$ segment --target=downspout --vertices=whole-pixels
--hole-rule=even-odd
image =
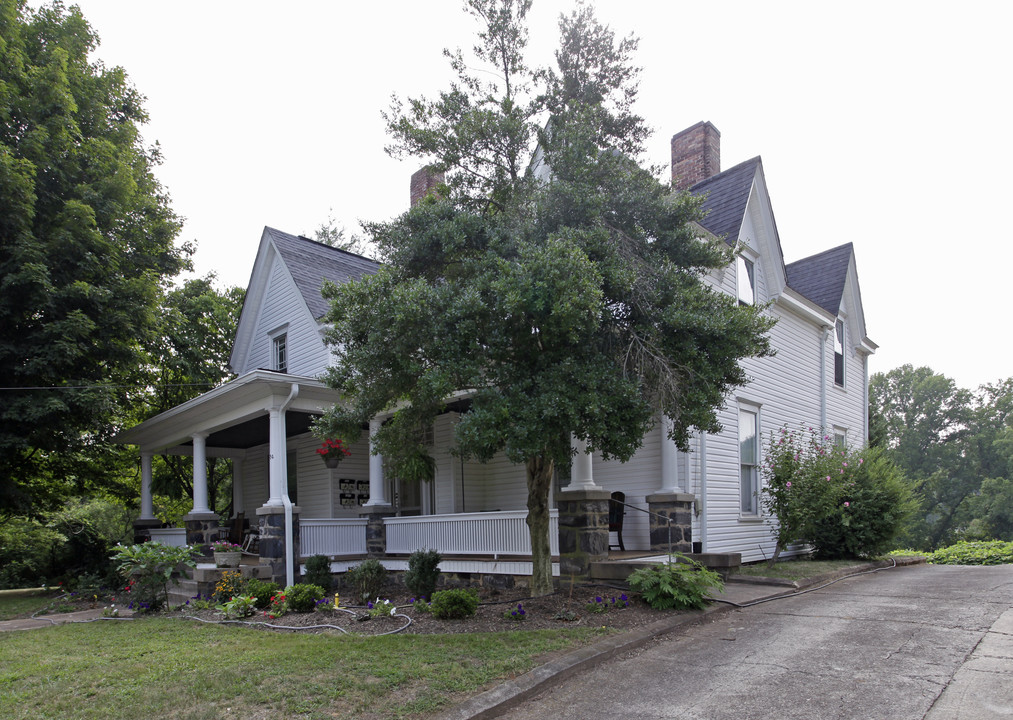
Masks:
[[[293,527],[293,504],[288,494],[287,469],[287,447],[285,464],[286,470],[286,478],[283,486],[282,499],[285,516],[285,547],[286,569],[286,586],[294,586],[294,551],[293,542],[294,538]],[[292,383],[290,394],[279,410],[283,417],[288,408],[299,394],[299,387],[298,383]]]
[[[708,506],[707,497],[707,457],[706,432],[701,431],[699,437],[700,469],[701,513],[701,524],[700,528],[701,548],[702,553],[708,552],[708,517],[707,510]]]
[[[823,328],[822,340],[820,344],[820,423],[821,435],[826,434],[827,422],[827,386],[826,379],[827,375],[826,358],[826,346],[830,331],[829,327],[825,326]]]

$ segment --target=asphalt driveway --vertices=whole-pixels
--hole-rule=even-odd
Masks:
[[[1013,566],[971,567],[917,565],[851,578],[820,590],[717,615],[703,624],[682,628],[647,647],[572,678],[498,716],[506,718],[632,718],[713,720],[759,718],[890,718],[918,720],[1013,718]]]

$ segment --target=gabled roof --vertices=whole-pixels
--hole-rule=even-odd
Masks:
[[[835,316],[839,313],[844,290],[853,253],[852,242],[840,246],[786,265],[787,285]]]
[[[317,242],[301,236],[292,235],[266,226],[264,234],[270,237],[283,260],[314,319],[319,319],[325,315],[330,305],[320,294],[325,279],[339,285],[376,272],[380,264],[364,257]]]
[[[740,227],[744,217],[754,178],[762,160],[757,156],[693,185],[688,191],[694,195],[706,195],[703,205],[705,216],[701,223],[707,230],[719,237],[723,237],[729,245],[734,246],[738,240]]]

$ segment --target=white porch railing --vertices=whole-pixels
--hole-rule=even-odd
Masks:
[[[361,555],[366,553],[366,519],[349,518],[345,519],[301,519],[299,523],[300,531],[300,553],[304,558],[317,554],[329,556]]]
[[[531,556],[531,547],[529,531],[525,521],[527,510],[471,513],[388,518],[385,520],[387,554],[409,554],[420,549],[435,549],[445,555],[508,555]],[[549,534],[551,554],[558,555],[558,510],[551,510]]]
[[[149,530],[151,541],[160,543],[164,545],[176,547],[184,547],[186,544],[186,532],[185,528],[153,528]]]

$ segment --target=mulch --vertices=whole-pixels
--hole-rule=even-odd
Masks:
[[[394,616],[370,617],[366,608],[361,606],[345,607],[341,610],[324,609],[303,613],[288,613],[273,620],[262,613],[229,624],[268,631],[354,634],[360,635],[498,632],[520,630],[558,629],[566,627],[591,627],[626,630],[649,624],[672,614],[652,609],[628,591],[604,585],[590,585],[535,598],[529,597],[524,590],[480,590],[480,605],[475,616],[463,619],[439,619],[414,607],[402,586],[388,586],[379,596],[390,600],[397,608]],[[223,622],[222,614],[214,609],[196,610],[185,608],[160,615],[189,618],[199,622]],[[605,606],[610,608],[603,612],[592,612],[589,607]]]

